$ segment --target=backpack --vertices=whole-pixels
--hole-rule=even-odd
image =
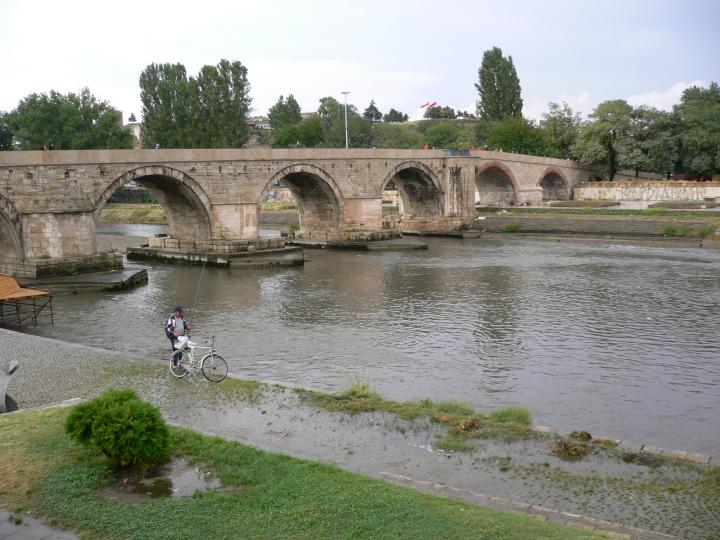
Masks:
[[[170,319],[169,318],[166,322],[164,330],[165,330],[165,334],[167,338],[172,339],[173,335],[170,330],[169,325],[170,327],[169,323]]]

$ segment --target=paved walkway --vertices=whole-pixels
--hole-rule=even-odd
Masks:
[[[172,423],[273,451],[334,464],[351,471],[485,506],[514,511],[592,530],[611,531],[625,537],[648,539],[667,538],[665,534],[651,533],[645,529],[656,528],[678,535],[701,539],[720,527],[715,508],[687,508],[695,503],[690,499],[678,499],[677,507],[653,507],[638,501],[638,514],[629,516],[627,493],[616,493],[603,486],[578,495],[567,496],[572,488],[548,478],[542,481],[526,476],[533,465],[548,463],[543,470],[592,475],[603,466],[597,462],[567,464],[556,459],[547,451],[546,444],[522,442],[508,445],[482,439],[473,453],[449,453],[435,448],[436,437],[445,432],[442,426],[425,421],[406,422],[389,415],[375,413],[355,415],[334,414],[305,406],[291,388],[266,386],[258,396],[231,382],[215,385],[200,376],[180,380],[171,376],[165,364],[158,359],[128,358],[127,354],[72,344],[0,329],[0,370],[15,358],[21,364],[8,390],[23,408],[42,406],[74,398],[92,397],[108,387],[131,386],[143,397],[159,406],[166,419]],[[612,474],[631,475],[625,469],[636,465],[612,464]],[[501,464],[512,455],[512,472]]]

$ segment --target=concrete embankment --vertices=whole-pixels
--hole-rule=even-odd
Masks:
[[[663,538],[663,534],[648,533],[647,529],[694,538],[705,538],[712,529],[718,505],[687,490],[660,490],[653,505],[646,502],[648,494],[627,480],[642,471],[644,483],[662,482],[663,475],[678,475],[672,480],[679,484],[698,472],[687,465],[664,466],[656,470],[635,463],[607,462],[597,453],[588,464],[565,462],[548,453],[548,439],[533,439],[511,444],[490,440],[479,441],[480,447],[471,453],[439,450],[436,438],[446,434],[446,428],[430,421],[406,421],[386,413],[374,412],[352,415],[331,413],[308,406],[293,390],[283,386],[264,386],[251,397],[230,380],[217,385],[209,383],[200,376],[179,380],[171,376],[160,347],[154,358],[136,358],[125,353],[77,345],[0,329],[0,360],[0,370],[13,358],[22,363],[9,388],[21,407],[34,407],[77,397],[92,397],[108,387],[132,387],[144,398],[158,405],[166,419],[176,424],[273,451],[336,464],[346,469],[479,504],[506,509],[591,529],[610,530],[635,538]]]
[[[688,219],[656,219],[641,217],[601,215],[593,216],[566,216],[558,214],[548,215],[524,215],[507,213],[502,215],[486,215],[478,217],[472,225],[471,229],[495,233],[526,233],[607,236],[627,237],[664,238],[680,241],[684,241],[697,245],[703,233],[713,229],[713,225],[707,221]]]

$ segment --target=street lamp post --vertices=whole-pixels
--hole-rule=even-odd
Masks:
[[[347,108],[347,94],[351,93],[348,91],[343,91],[341,92],[344,96],[344,108],[345,130],[345,148],[347,149],[349,148],[348,139],[348,131]]]

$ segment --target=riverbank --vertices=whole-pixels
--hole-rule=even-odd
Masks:
[[[115,223],[161,225],[167,225],[168,221],[164,210],[160,204],[152,204],[108,203],[100,213],[99,222],[104,223]],[[281,228],[288,228],[291,224],[299,222],[299,213],[297,208],[287,204],[269,203],[264,205],[259,215],[259,225]]]
[[[416,487],[474,503],[539,514],[544,518],[591,527],[612,528],[611,522],[625,526],[614,528],[644,539],[654,535],[628,529],[634,527],[693,538],[704,538],[717,529],[720,479],[716,468],[701,467],[667,458],[646,460],[641,453],[627,451],[627,462],[623,453],[592,443],[588,457],[579,461],[564,461],[548,450],[557,437],[549,433],[507,442],[493,438],[474,438],[475,448],[465,451],[443,450],[437,442],[449,434],[447,426],[425,417],[406,419],[391,412],[376,410],[355,413],[331,412],[308,400],[304,394],[283,386],[232,379],[214,386],[201,379],[177,380],[171,377],[164,362],[0,330],[0,350],[17,351],[22,365],[9,390],[24,408],[77,397],[92,397],[108,386],[128,386],[160,407],[166,419],[189,428],[235,440],[270,451],[337,464],[347,470]]]
[[[449,535],[455,538],[475,538],[479,529],[501,538],[602,538],[588,532],[425,494],[389,483],[342,471],[335,467],[266,452],[241,444],[201,435],[187,429],[171,428],[173,458],[189,461],[201,468],[204,477],[214,479],[222,487],[206,490],[197,496],[143,498],[136,496],[132,505],[102,496],[116,485],[105,459],[75,446],[62,431],[69,409],[49,409],[0,418],[5,442],[13,447],[3,451],[3,477],[14,484],[0,495],[0,504],[30,509],[55,525],[79,530],[84,537],[135,538],[140,526],[143,538],[274,538],[403,537],[432,539]],[[9,468],[21,465],[27,473],[23,479],[13,477]]]
[[[611,211],[594,209],[583,209],[576,212],[575,209],[563,209],[564,211],[533,209],[512,209],[495,212],[482,212],[472,224],[470,229],[493,233],[513,233],[553,235],[584,235],[594,237],[637,239],[662,239],[670,241],[677,245],[703,245],[707,247],[720,247],[720,216],[686,212],[655,213],[648,211],[637,211],[615,214]]]

